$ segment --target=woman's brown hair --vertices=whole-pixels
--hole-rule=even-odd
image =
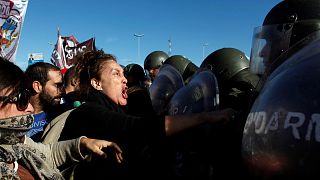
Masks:
[[[77,57],[76,71],[77,75],[79,75],[80,79],[80,83],[79,85],[81,98],[85,99],[91,90],[92,91],[96,91],[91,85],[91,79],[94,78],[98,80],[100,80],[102,67],[104,62],[112,60],[117,62],[116,57],[110,54],[106,54],[103,50],[92,50],[94,51],[90,51],[86,52],[80,56]]]

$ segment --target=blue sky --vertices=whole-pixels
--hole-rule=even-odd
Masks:
[[[24,70],[27,66],[28,53],[43,53],[46,62],[50,62],[50,57],[53,50],[53,45],[57,40],[57,28],[59,27],[62,36],[74,35],[80,43],[92,37],[96,37],[96,46],[101,49],[116,56],[120,64],[125,65],[131,63],[136,63],[142,65],[145,57],[151,52],[156,50],[169,51],[169,45],[168,40],[171,39],[172,45],[171,55],[177,54],[186,56],[197,65],[200,65],[203,60],[203,51],[205,56],[216,50],[225,47],[232,47],[244,51],[249,57],[253,31],[254,27],[261,25],[265,16],[269,10],[282,0],[243,0],[239,1],[231,0],[137,0],[92,0],[88,1],[80,0],[56,0],[52,1],[40,0],[29,0],[28,8],[26,14],[23,26],[16,58],[16,63]],[[133,34],[145,34],[140,39],[140,51],[138,51],[138,38]]]

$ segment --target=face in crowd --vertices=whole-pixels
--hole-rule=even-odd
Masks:
[[[3,119],[11,117],[25,115],[33,113],[34,110],[32,106],[29,102],[30,98],[29,91],[25,90],[21,92],[13,92],[13,91],[10,87],[0,90],[0,119]]]
[[[100,69],[101,75],[100,73],[100,78],[99,80],[95,78],[91,79],[91,84],[95,89],[100,91],[106,95],[114,102],[117,104],[122,105],[126,105],[128,96],[127,95],[127,80],[124,75],[123,69],[116,61],[112,60],[103,61]]]
[[[151,68],[151,69],[147,71],[149,76],[152,81],[153,81],[159,72],[159,69],[161,68]]]
[[[31,115],[34,111],[34,109],[30,103],[30,95],[29,91],[25,88],[24,84],[24,80],[25,76],[23,71],[19,67],[12,63],[0,57],[0,136],[0,144],[10,144],[10,145],[23,142],[26,132],[32,127],[33,119],[32,115]]]
[[[24,81],[25,75],[23,71],[16,65],[11,62],[0,57],[0,119],[11,118],[9,117],[20,116],[25,115],[33,113],[34,109],[30,103],[30,95],[29,91],[24,88]]]
[[[61,100],[62,94],[64,91],[62,77],[62,75],[60,71],[53,70],[49,70],[48,73],[48,80],[39,90],[39,95],[40,103],[45,106],[54,106],[59,105]]]

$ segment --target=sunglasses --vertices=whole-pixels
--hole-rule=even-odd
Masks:
[[[25,89],[26,90],[21,91],[17,94],[13,96],[14,95],[4,96],[0,96],[0,103],[2,100],[3,104],[4,105],[5,105],[9,103],[13,103],[16,104],[17,108],[19,111],[23,111],[27,108],[30,101],[31,94],[30,94],[29,90]]]

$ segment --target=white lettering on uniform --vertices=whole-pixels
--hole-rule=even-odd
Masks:
[[[273,130],[274,131],[278,129],[279,124],[278,119],[279,121],[279,112],[274,112],[268,123],[266,128],[265,129],[264,134],[267,134],[269,130]]]
[[[309,141],[311,140],[311,134],[313,130],[313,124],[315,124],[315,140],[318,142],[320,142],[320,114],[314,113],[316,114],[312,114],[311,119],[309,122],[308,127],[307,133],[305,137],[306,140]]]
[[[251,125],[253,121],[253,118],[255,113],[249,113],[245,124],[244,130],[244,134],[247,134],[248,132],[248,130]]]
[[[304,123],[305,119],[305,115],[303,113],[297,112],[288,112],[288,113],[285,120],[284,127],[285,129],[290,127],[290,126],[292,127],[292,131],[293,135],[296,139],[300,139],[299,130],[298,132],[298,127],[299,127]],[[291,119],[297,119],[297,121],[296,122],[292,122]]]
[[[256,113],[254,117],[255,121],[255,131],[258,135],[259,134],[263,133],[264,130],[266,125],[266,112],[259,112],[257,113]]]
[[[314,139],[316,142],[320,142],[320,114],[318,113],[311,114],[310,120],[304,113],[298,112],[288,112],[285,116],[284,122],[279,120],[280,112],[274,112],[271,116],[267,121],[267,112],[252,112],[248,114],[248,115],[244,129],[244,134],[249,134],[252,127],[256,134],[267,134],[271,131],[276,131],[281,127],[285,129],[291,128],[292,136],[296,139],[300,139],[304,136],[306,141],[311,141],[314,132]],[[300,129],[306,121],[308,124],[307,129]]]

